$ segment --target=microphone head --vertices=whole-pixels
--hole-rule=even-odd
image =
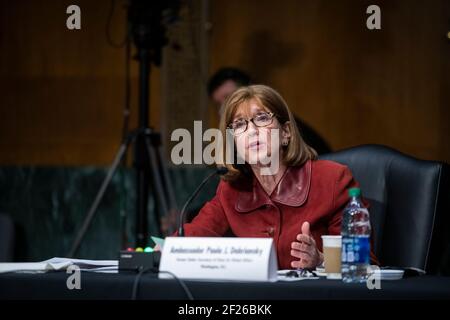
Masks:
[[[225,167],[218,167],[216,171],[217,174],[222,175],[226,174],[228,171],[229,170]]]

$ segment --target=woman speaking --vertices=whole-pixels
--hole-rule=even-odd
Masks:
[[[239,89],[229,96],[224,103],[220,126],[223,137],[231,134],[232,139],[225,139],[223,155],[230,149],[230,143],[234,144],[233,161],[224,162],[228,170],[219,183],[215,197],[202,208],[192,222],[184,224],[185,236],[222,236],[231,232],[238,237],[273,237],[276,248],[279,268],[314,268],[323,262],[321,235],[340,235],[342,212],[348,201],[347,189],[358,186],[349,169],[345,166],[332,161],[318,160],[316,152],[303,141],[292,114],[283,98],[272,88],[262,85],[252,85]]]

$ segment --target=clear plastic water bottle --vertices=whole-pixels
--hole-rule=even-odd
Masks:
[[[368,276],[368,268],[370,265],[370,241],[371,227],[368,210],[364,206],[360,198],[361,192],[359,188],[352,188],[348,190],[350,201],[344,211],[342,221],[342,228],[341,232],[342,238],[341,266],[342,280],[347,283],[354,283],[365,282]]]

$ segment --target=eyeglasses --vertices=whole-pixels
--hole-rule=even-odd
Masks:
[[[250,119],[245,119],[241,118],[234,121],[230,124],[229,124],[227,128],[231,129],[234,131],[232,132],[234,136],[238,136],[246,131],[248,127],[248,123],[251,121],[255,126],[260,127],[264,127],[269,125],[272,124],[273,120],[274,113],[270,112],[270,113],[263,112],[258,114],[254,117]]]

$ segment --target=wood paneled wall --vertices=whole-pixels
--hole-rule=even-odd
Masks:
[[[392,1],[330,0],[286,0],[282,1],[260,0],[218,0],[212,2],[211,71],[225,65],[237,66],[249,72],[255,81],[271,85],[283,95],[293,111],[313,127],[330,143],[334,150],[365,143],[375,143],[384,144],[424,159],[436,159],[450,162],[450,41],[445,37],[450,29],[450,3],[445,0],[423,1],[398,0]],[[371,31],[366,28],[366,9],[372,3],[381,7],[382,30]]]
[[[273,86],[284,96],[293,111],[318,131],[335,150],[363,143],[381,143],[421,158],[450,161],[450,41],[445,37],[450,28],[450,6],[447,0],[421,1],[375,1],[382,9],[382,30],[370,31],[365,26],[367,6],[373,1],[348,0],[338,1],[316,0],[215,0],[209,2],[212,27],[210,34],[210,74],[221,66],[232,65],[248,71],[256,81]],[[125,88],[125,51],[108,46],[105,35],[110,0],[88,1],[0,0],[0,164],[75,165],[105,165],[110,163],[120,142]],[[159,68],[152,68],[150,123],[160,131],[161,84]],[[116,42],[123,38],[125,29],[124,1],[116,1],[116,9],[112,17],[111,33]],[[66,7],[77,3],[82,9],[82,30],[72,32],[66,28]],[[137,124],[137,61],[131,63],[132,87],[132,128]],[[214,121],[215,113],[211,107],[210,114]],[[187,109],[198,106],[186,104]],[[165,90],[176,95],[176,90]]]
[[[122,119],[125,96],[125,50],[111,47],[106,40],[106,25],[111,2],[107,0],[97,1],[82,0],[78,1],[62,1],[26,0],[12,1],[2,0],[0,4],[0,104],[0,164],[70,165],[106,165],[111,162],[121,140],[122,132]],[[152,68],[151,80],[150,122],[158,128],[160,88],[159,68]],[[110,32],[116,43],[124,39],[126,18],[123,7],[124,1],[117,1],[111,23]],[[131,129],[137,125],[138,102],[137,90],[138,62],[131,61]],[[67,30],[66,25],[66,7],[76,3],[81,9],[81,30]]]

